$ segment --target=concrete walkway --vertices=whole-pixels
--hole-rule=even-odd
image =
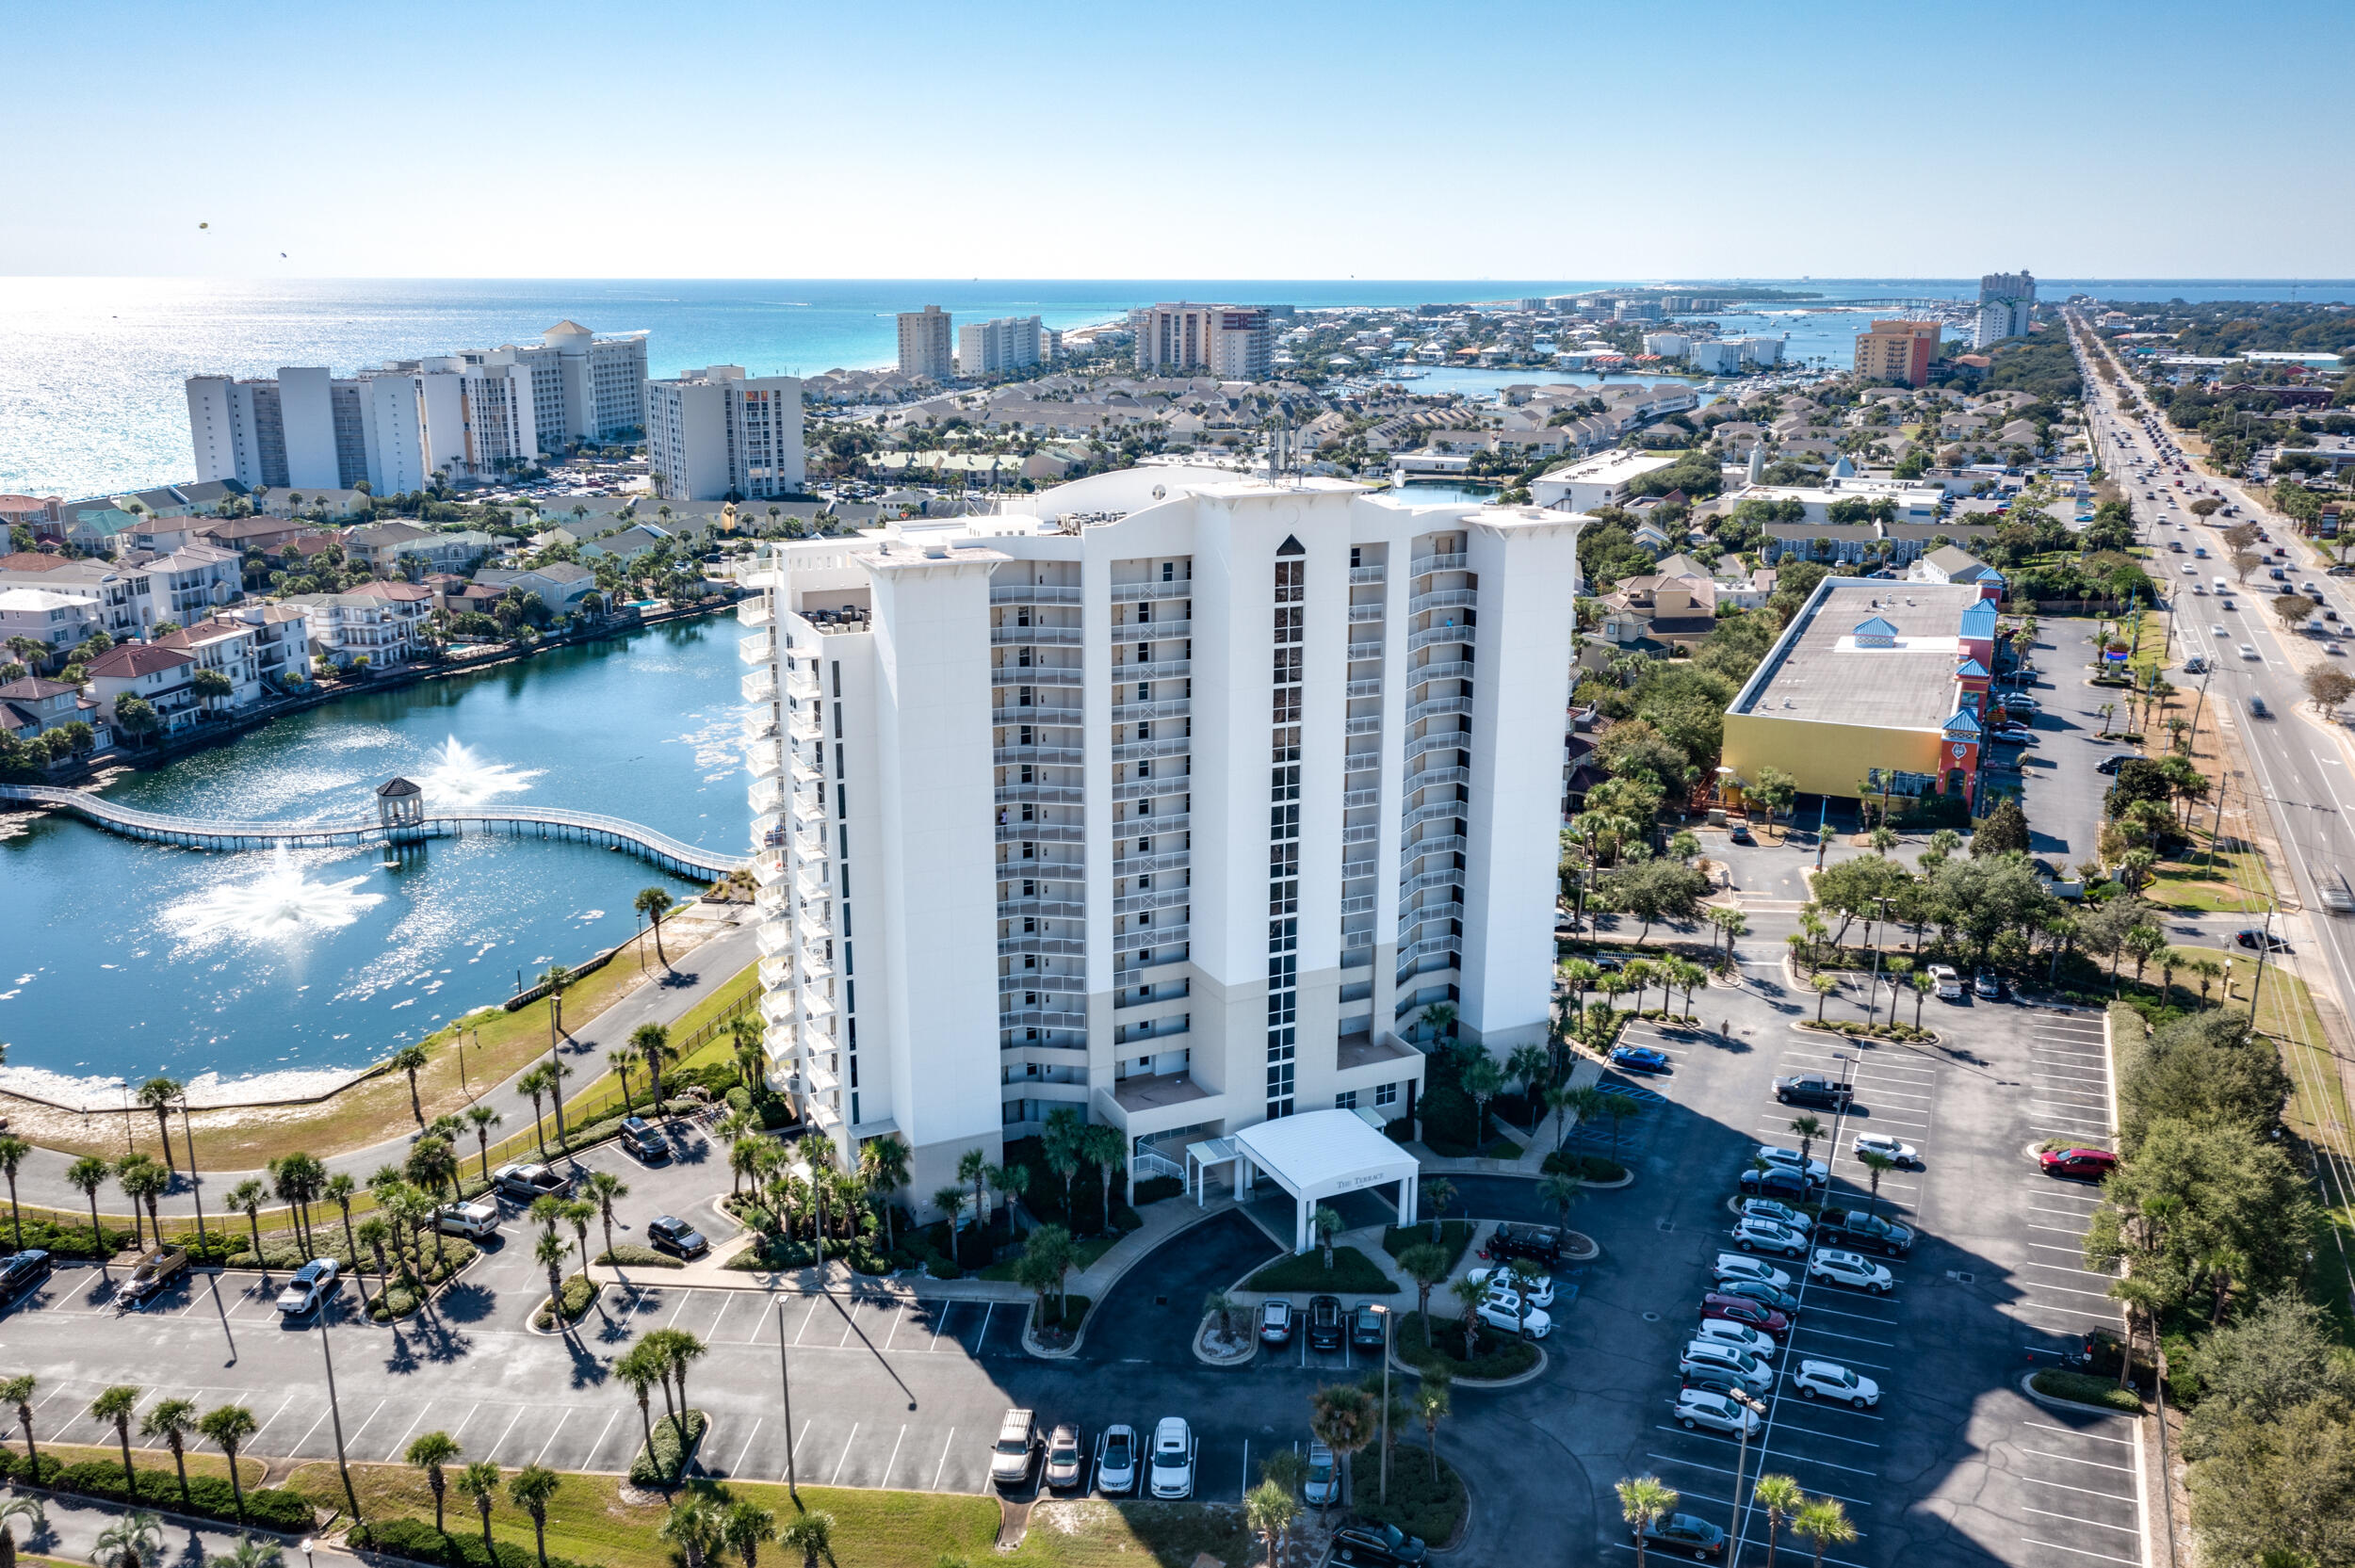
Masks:
[[[579,1091],[605,1073],[605,1052],[624,1046],[638,1026],[651,1022],[671,1025],[714,994],[757,958],[756,927],[743,917],[746,907],[730,905],[728,920],[687,954],[674,953],[674,978],[642,985],[565,1039],[560,1053],[575,1072],[572,1084]],[[21,1202],[87,1215],[89,1202],[64,1179],[73,1156],[37,1145],[24,1162],[16,1181]],[[203,1172],[196,1185],[182,1169],[164,1203],[167,1224],[193,1223],[195,1210],[191,1186],[202,1184],[208,1227],[237,1217],[226,1214],[221,1195],[248,1177],[268,1179],[262,1171]],[[399,1164],[406,1158],[417,1129],[405,1113],[390,1138],[360,1149],[324,1157],[329,1172],[347,1172],[360,1182],[384,1164]],[[516,1091],[515,1081],[546,1059],[544,1054],[525,1064],[507,1080],[478,1098],[498,1109],[505,1119],[497,1137],[529,1130],[534,1117],[530,1100]],[[122,1194],[110,1185],[100,1196],[101,1212],[127,1213]],[[613,962],[633,962],[626,954]]]
[[[1578,1117],[1565,1115],[1560,1120],[1560,1139],[1555,1138],[1556,1118],[1549,1115],[1539,1123],[1536,1132],[1515,1159],[1438,1156],[1420,1142],[1405,1145],[1418,1156],[1423,1175],[1456,1173],[1498,1174],[1541,1176],[1546,1156],[1557,1151],[1579,1124]],[[1591,1058],[1583,1058],[1574,1064],[1568,1085],[1573,1089],[1593,1087],[1601,1079],[1602,1063]]]
[[[36,1497],[42,1502],[47,1522],[43,1530],[32,1530],[29,1520],[16,1519],[9,1524],[21,1550],[53,1558],[82,1561],[94,1561],[98,1537],[129,1510],[105,1501],[11,1487],[5,1495]],[[163,1526],[161,1561],[177,1565],[201,1563],[225,1558],[236,1549],[240,1534],[233,1526],[218,1525],[171,1514],[158,1514]],[[323,1545],[316,1548],[311,1561],[325,1568],[358,1568],[362,1560],[340,1548]],[[253,1531],[254,1540],[279,1546],[287,1564],[300,1564],[304,1558],[299,1544],[266,1531]]]

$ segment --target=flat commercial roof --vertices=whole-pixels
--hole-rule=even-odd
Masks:
[[[1811,600],[1729,710],[1754,717],[1910,730],[1939,730],[1955,709],[1955,672],[1963,656],[1957,636],[1963,612],[1981,598],[1976,584],[1941,584],[1832,578]],[[1856,629],[1876,617],[1896,628],[1890,646],[1859,646]]]
[[[1349,1110],[1326,1109],[1259,1123],[1233,1135],[1235,1141],[1256,1165],[1306,1201],[1410,1176],[1420,1167],[1416,1156]]]

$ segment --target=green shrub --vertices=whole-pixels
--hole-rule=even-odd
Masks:
[[[1340,1245],[1334,1249],[1332,1267],[1327,1268],[1322,1249],[1277,1260],[1256,1272],[1242,1287],[1247,1290],[1275,1293],[1318,1292],[1367,1294],[1390,1294],[1397,1288],[1383,1269],[1355,1247]]]
[[[1065,1334],[1076,1333],[1093,1303],[1090,1298],[1068,1293],[1063,1298],[1061,1316],[1057,1316],[1051,1296],[1045,1303],[1033,1302],[1033,1328],[1035,1332],[1049,1334],[1059,1332]]]
[[[1183,1194],[1186,1186],[1181,1178],[1171,1176],[1154,1176],[1138,1181],[1135,1185],[1133,1206],[1128,1212],[1133,1218],[1134,1209]],[[1116,1208],[1115,1221],[1121,1218]],[[1133,1229],[1136,1225],[1130,1224],[1124,1228]]]
[[[40,1455],[37,1476],[34,1466],[24,1458],[0,1447],[0,1481],[15,1481],[20,1483],[54,1487],[63,1467],[62,1462],[46,1453]]]
[[[1359,1517],[1374,1524],[1389,1524],[1436,1548],[1447,1544],[1462,1527],[1468,1505],[1467,1490],[1460,1477],[1444,1459],[1439,1461],[1436,1481],[1429,1449],[1400,1443],[1391,1453],[1387,1503],[1382,1498],[1379,1447],[1371,1446],[1351,1455],[1351,1508]]]
[[[1463,1340],[1460,1317],[1435,1311],[1431,1322],[1436,1345],[1426,1345],[1422,1336],[1423,1317],[1418,1312],[1404,1313],[1395,1334],[1394,1347],[1399,1360],[1420,1368],[1437,1365],[1457,1378],[1499,1380],[1523,1373],[1535,1366],[1541,1353],[1535,1344],[1481,1325],[1476,1335],[1474,1356],[1469,1361],[1462,1359]]]
[[[725,1090],[725,1099],[731,1109],[749,1118],[753,1113],[753,1097],[750,1091],[739,1085]]]
[[[646,1247],[625,1243],[598,1255],[594,1262],[609,1267],[624,1267],[678,1269],[683,1268],[683,1260]]]
[[[135,1498],[127,1488],[122,1464],[111,1461],[89,1461],[62,1466],[48,1482],[55,1489],[114,1502],[131,1503],[233,1523],[236,1519],[236,1495],[226,1478],[190,1477],[187,1499],[183,1501],[175,1470],[137,1466],[138,1494]],[[263,1528],[296,1534],[308,1533],[316,1525],[316,1513],[308,1499],[294,1492],[256,1488],[245,1494],[247,1522]]]
[[[2138,1395],[2120,1387],[2111,1380],[2071,1371],[2048,1369],[2034,1373],[2030,1385],[2038,1392],[2051,1398],[2103,1407],[2139,1414],[2144,1407]]]
[[[59,1225],[44,1219],[23,1220],[24,1247],[46,1251],[57,1259],[89,1259],[99,1255],[92,1244],[89,1225]],[[136,1243],[133,1230],[108,1227],[104,1230],[106,1256],[111,1257],[133,1249]],[[8,1252],[14,1252],[12,1227],[5,1233]]]
[[[553,1303],[544,1297],[534,1315],[535,1325],[544,1330],[556,1328],[558,1321],[552,1307],[561,1312],[563,1323],[577,1322],[590,1309],[599,1296],[599,1287],[584,1275],[573,1274],[562,1281],[560,1301]]]
[[[1615,1182],[1628,1174],[1625,1166],[1610,1158],[1592,1155],[1569,1155],[1560,1150],[1547,1155],[1542,1165],[1543,1172],[1549,1174],[1574,1174],[1588,1182]]]
[[[486,1549],[479,1533],[444,1534],[425,1521],[406,1518],[371,1521],[355,1528],[349,1537],[350,1544],[383,1556],[448,1568],[537,1568],[538,1560],[533,1551],[517,1544],[494,1539],[495,1553]],[[583,1568],[571,1560],[551,1554],[546,1560],[550,1568]]]
[[[651,1448],[642,1441],[629,1467],[630,1483],[641,1488],[671,1484],[682,1474],[685,1463],[692,1454],[708,1426],[708,1417],[700,1409],[690,1409],[684,1413],[685,1432],[682,1438],[679,1423],[667,1416],[654,1425]]]
[[[928,1274],[934,1279],[951,1280],[963,1277],[964,1269],[952,1259],[934,1253],[925,1265]]]
[[[1429,1244],[1437,1246],[1447,1260],[1448,1270],[1451,1274],[1462,1258],[1476,1229],[1474,1222],[1463,1220],[1447,1220],[1440,1223],[1438,1239],[1434,1242],[1431,1225],[1427,1221],[1409,1226],[1389,1226],[1386,1228],[1383,1248],[1393,1258],[1401,1257],[1411,1247]]]

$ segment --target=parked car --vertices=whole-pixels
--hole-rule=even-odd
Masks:
[[[1992,970],[1982,968],[1974,973],[1973,988],[1974,996],[1985,999],[1999,999],[2003,993],[2002,980]]]
[[[1679,1391],[1676,1418],[1687,1431],[1703,1428],[1721,1432],[1755,1436],[1762,1423],[1759,1415],[1746,1405],[1737,1402],[1730,1394],[1697,1388],[1686,1388]]]
[[[1860,1411],[1876,1405],[1880,1395],[1876,1382],[1838,1364],[1817,1360],[1804,1360],[1792,1375],[1792,1381],[1804,1398],[1842,1400]]]
[[[1047,1443],[1042,1479],[1044,1486],[1053,1491],[1071,1491],[1080,1487],[1085,1479],[1086,1456],[1081,1445],[1080,1430],[1075,1424],[1064,1423],[1054,1429]]]
[[[1551,1308],[1554,1296],[1553,1280],[1548,1275],[1534,1275],[1525,1284],[1507,1268],[1484,1268],[1470,1270],[1466,1277],[1476,1284],[1516,1291],[1525,1296],[1532,1305]]]
[[[338,1263],[333,1258],[318,1258],[301,1266],[276,1300],[276,1307],[283,1317],[294,1317],[306,1316],[317,1310],[339,1288],[341,1282]]]
[[[1166,1416],[1157,1424],[1150,1459],[1150,1491],[1153,1497],[1166,1501],[1189,1498],[1193,1490],[1196,1444],[1189,1425],[1183,1417]]]
[[[1789,1290],[1759,1280],[1744,1279],[1721,1279],[1713,1283],[1710,1294],[1748,1300],[1782,1315],[1787,1319],[1795,1321],[1800,1306],[1798,1298]]]
[[[992,1449],[989,1472],[992,1484],[1001,1491],[1018,1488],[1028,1483],[1040,1446],[1034,1412],[1019,1408],[1007,1411],[1001,1418],[1000,1432]]]
[[[1680,1373],[1692,1369],[1712,1369],[1738,1376],[1751,1392],[1762,1392],[1773,1384],[1774,1373],[1766,1362],[1737,1346],[1708,1338],[1694,1338],[1684,1349],[1680,1361]]]
[[[1336,1531],[1332,1539],[1330,1560],[1361,1568],[1411,1568],[1427,1560],[1427,1547],[1420,1538],[1408,1536],[1390,1524],[1351,1526]]]
[[[1811,1229],[1813,1222],[1811,1216],[1805,1211],[1771,1199],[1762,1198],[1746,1198],[1740,1201],[1739,1211],[1743,1216],[1769,1220],[1804,1234]]]
[[[1704,1316],[1697,1324],[1695,1339],[1736,1346],[1764,1360],[1773,1360],[1778,1345],[1775,1336],[1762,1330],[1728,1317]]]
[[[21,1251],[0,1261],[0,1306],[10,1305],[49,1279],[54,1271],[51,1254],[45,1250],[36,1248]]]
[[[1771,1166],[1764,1171],[1746,1170],[1739,1178],[1739,1188],[1741,1192],[1794,1202],[1806,1202],[1811,1199],[1820,1185],[1811,1181],[1794,1167]]]
[[[1350,1314],[1349,1339],[1353,1349],[1372,1351],[1379,1354],[1386,1347],[1386,1311],[1373,1303],[1362,1303]]]
[[[1917,1166],[1921,1163],[1915,1147],[1889,1135],[1865,1133],[1857,1135],[1852,1143],[1852,1150],[1860,1157],[1869,1153],[1887,1158],[1902,1169]]]
[[[1958,975],[1951,966],[1941,963],[1932,963],[1926,968],[1934,982],[1937,995],[1943,1000],[1959,1000],[1964,994]]]
[[[1786,1290],[1793,1283],[1787,1272],[1759,1259],[1737,1253],[1721,1253],[1717,1254],[1713,1267],[1713,1276],[1717,1281],[1746,1280],[1762,1283]]]
[[[2044,1173],[2050,1176],[2098,1181],[2103,1179],[2117,1168],[2118,1156],[2109,1151],[2093,1148],[2071,1148],[2039,1153],[2039,1164]]]
[[[1296,1321],[1296,1314],[1292,1301],[1287,1297],[1270,1297],[1261,1303],[1259,1314],[1258,1333],[1261,1343],[1273,1346],[1286,1345],[1291,1340]]]
[[[1492,1290],[1475,1309],[1477,1317],[1489,1326],[1509,1334],[1518,1333],[1529,1341],[1541,1339],[1551,1333],[1551,1317],[1544,1310],[1524,1302],[1510,1290]]]
[[[1308,1348],[1314,1350],[1338,1350],[1342,1348],[1344,1335],[1343,1311],[1340,1298],[1330,1295],[1312,1296],[1308,1307]]]
[[[190,1261],[187,1248],[178,1246],[165,1246],[150,1252],[140,1259],[119,1295],[120,1305],[140,1310],[148,1302],[188,1276]]]
[[[1138,1483],[1139,1443],[1136,1430],[1125,1424],[1113,1424],[1101,1431],[1096,1448],[1095,1488],[1100,1494],[1111,1496],[1133,1495]]]
[[[699,1257],[708,1251],[708,1240],[688,1222],[674,1216],[663,1215],[649,1222],[646,1228],[648,1243],[658,1250],[671,1253],[682,1258]]]
[[[1501,1263],[1519,1257],[1526,1257],[1548,1267],[1559,1262],[1567,1247],[1560,1229],[1542,1225],[1509,1222],[1498,1225],[1481,1253],[1483,1257]]]
[[[570,1177],[545,1165],[534,1163],[516,1163],[501,1167],[494,1174],[491,1187],[501,1196],[528,1205],[544,1195],[569,1195],[573,1183]]]
[[[1825,1074],[1811,1072],[1775,1078],[1774,1094],[1778,1103],[1815,1106],[1837,1110],[1844,1108],[1853,1101],[1853,1086]]]
[[[1809,1243],[1806,1235],[1770,1220],[1745,1216],[1730,1233],[1736,1245],[1746,1252],[1765,1251],[1795,1258],[1807,1253]]]
[[[1671,1063],[1667,1054],[1654,1047],[1636,1045],[1618,1045],[1610,1054],[1610,1063],[1625,1071],[1653,1074],[1669,1072]]]
[[[1340,1471],[1332,1449],[1324,1442],[1312,1440],[1308,1447],[1307,1478],[1303,1487],[1303,1498],[1307,1507],[1322,1508],[1340,1499]]]
[[[1642,1534],[1648,1549],[1677,1553],[1700,1560],[1719,1560],[1724,1555],[1727,1537],[1723,1529],[1696,1516],[1682,1513],[1672,1513],[1654,1520],[1644,1528]]]
[[[1909,1253],[1916,1239],[1913,1229],[1871,1213],[1848,1208],[1827,1208],[1819,1217],[1814,1235],[1817,1242],[1854,1250],[1877,1252],[1885,1255],[1903,1256]]]
[[[497,1234],[501,1212],[495,1201],[481,1199],[437,1206],[433,1212],[435,1225],[442,1233],[478,1241]]]
[[[632,1115],[625,1118],[621,1125],[621,1138],[626,1147],[642,1160],[653,1162],[667,1160],[671,1155],[670,1145],[660,1129],[642,1117]]]
[[[1704,1320],[1723,1320],[1746,1326],[1778,1339],[1788,1334],[1792,1323],[1787,1315],[1749,1297],[1713,1290],[1702,1297],[1700,1311]]]
[[[1878,1294],[1886,1294],[1893,1288],[1893,1277],[1888,1269],[1858,1253],[1840,1249],[1819,1248],[1811,1255],[1808,1269],[1810,1278]]]
[[[1750,846],[1756,843],[1753,833],[1746,825],[1736,823],[1729,829],[1729,841],[1734,845]]]

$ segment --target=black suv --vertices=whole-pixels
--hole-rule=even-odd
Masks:
[[[1897,1256],[1908,1254],[1915,1239],[1915,1233],[1908,1227],[1866,1212],[1842,1208],[1828,1208],[1818,1216],[1813,1233],[1814,1243],[1819,1246],[1843,1247]]]
[[[1797,1170],[1790,1167],[1775,1166],[1762,1172],[1752,1170],[1745,1170],[1740,1176],[1739,1189],[1744,1195],[1767,1197],[1790,1204],[1805,1204],[1814,1200],[1820,1185],[1807,1178]]]
[[[633,1115],[625,1118],[621,1125],[621,1138],[627,1147],[643,1161],[652,1162],[668,1159],[671,1154],[670,1145],[658,1128],[641,1117]]]
[[[1820,1073],[1809,1073],[1774,1079],[1774,1095],[1779,1103],[1817,1106],[1837,1110],[1845,1108],[1853,1097],[1853,1087]]]
[[[48,1279],[52,1272],[51,1254],[42,1249],[26,1249],[0,1261],[0,1305],[11,1304]]]
[[[1308,1309],[1308,1346],[1313,1350],[1340,1350],[1342,1347],[1344,1334],[1342,1306],[1338,1297],[1327,1295],[1318,1295],[1311,1298]]]
[[[1426,1560],[1428,1548],[1420,1538],[1405,1535],[1394,1526],[1384,1524],[1343,1528],[1332,1536],[1331,1561],[1372,1568],[1410,1568]]]
[[[1349,1338],[1353,1349],[1380,1352],[1385,1347],[1385,1312],[1373,1303],[1362,1303],[1350,1315]]]
[[[1547,1226],[1509,1222],[1499,1224],[1483,1252],[1483,1255],[1501,1265],[1516,1258],[1528,1258],[1546,1265],[1559,1263],[1566,1250],[1563,1236],[1559,1230]]]
[[[649,1222],[645,1234],[650,1244],[658,1250],[672,1253],[682,1258],[694,1258],[708,1251],[708,1243],[702,1234],[687,1222],[674,1216],[664,1215]]]

